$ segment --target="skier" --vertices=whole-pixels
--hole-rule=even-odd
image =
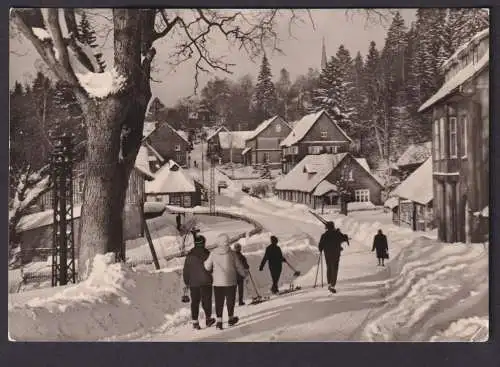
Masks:
[[[215,319],[211,317],[212,311],[212,275],[204,268],[204,261],[208,258],[210,253],[205,247],[205,237],[200,234],[196,239],[194,248],[187,254],[183,270],[183,281],[190,290],[192,323],[194,329],[200,330],[201,328],[198,320],[200,300],[204,311],[206,320],[206,327],[210,327],[215,323]]]
[[[237,278],[238,298],[240,307],[241,306],[245,305],[244,298],[244,277],[243,277],[238,274]],[[241,253],[241,244],[237,242],[234,246],[234,249],[238,257],[244,268],[248,271],[249,267],[246,257]]]
[[[331,293],[336,293],[335,287],[337,282],[339,262],[342,249],[341,243],[348,240],[348,236],[342,233],[339,229],[335,229],[334,223],[330,221],[325,223],[326,230],[322,235],[319,244],[319,252],[324,252],[325,262],[326,260],[328,288]]]
[[[178,231],[180,232],[181,230],[181,215],[179,212],[176,217],[176,226]]]
[[[381,229],[379,229],[377,234],[374,237],[372,252],[376,250],[376,254],[378,261],[378,266],[385,266],[384,263],[384,259],[388,259],[388,245],[387,238],[383,233]]]
[[[237,279],[238,274],[245,278],[247,273],[234,251],[232,251],[229,245],[229,239],[227,235],[223,234],[217,238],[217,247],[211,252],[204,265],[207,270],[213,272],[213,283],[215,302],[215,306],[217,319],[216,328],[222,331],[223,327],[222,318],[223,315],[224,303],[227,302],[228,320],[229,327],[235,325],[239,320],[238,316],[234,316],[234,310],[236,297]]]
[[[271,293],[275,294],[279,293],[278,284],[280,277],[282,269],[282,263],[287,261],[283,256],[281,249],[278,245],[278,239],[274,236],[270,236],[271,243],[266,249],[264,257],[260,265],[259,270],[262,271],[266,263],[269,262],[269,269],[271,274],[272,282]]]

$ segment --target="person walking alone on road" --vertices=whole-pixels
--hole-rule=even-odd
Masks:
[[[272,282],[271,293],[275,294],[279,293],[278,283],[279,281],[282,269],[282,263],[287,261],[283,256],[281,249],[278,245],[278,238],[274,236],[270,236],[271,244],[267,246],[264,257],[260,265],[259,270],[262,271],[266,263],[269,262],[269,269],[271,274]]]
[[[201,329],[198,319],[200,300],[204,311],[206,320],[206,327],[210,327],[215,323],[215,319],[211,317],[212,311],[212,275],[205,269],[204,264],[205,260],[209,257],[210,252],[205,247],[205,237],[201,235],[197,237],[194,248],[187,254],[183,270],[183,281],[190,290],[191,306],[191,312],[193,328],[198,330]]]
[[[207,271],[212,271],[216,314],[217,319],[216,328],[222,330],[223,326],[222,317],[223,315],[224,303],[227,302],[228,322],[229,326],[234,326],[240,319],[234,315],[234,310],[236,298],[237,279],[238,275],[246,277],[247,273],[237,255],[229,246],[229,240],[228,236],[224,234],[217,238],[217,247],[211,252],[204,265]]]
[[[374,237],[372,252],[376,250],[376,254],[378,261],[378,266],[385,266],[384,261],[384,260],[389,258],[388,253],[388,245],[387,238],[383,233],[381,229],[379,229],[377,234]]]
[[[335,288],[337,280],[340,256],[343,249],[341,245],[343,241],[348,241],[348,236],[342,233],[339,229],[335,229],[335,224],[330,221],[325,224],[326,230],[322,235],[319,244],[319,251],[324,253],[326,263],[328,290],[333,293],[337,293]]]
[[[244,298],[244,280],[245,278],[238,274],[237,277],[237,284],[238,294],[239,306],[241,306],[245,305]],[[249,267],[246,257],[241,253],[241,244],[237,242],[234,246],[234,249],[238,258],[242,264],[244,268],[244,269],[248,271]]]

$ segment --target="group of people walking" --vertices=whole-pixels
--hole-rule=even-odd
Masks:
[[[238,302],[240,306],[245,305],[244,298],[244,280],[249,274],[249,265],[246,258],[241,252],[241,245],[236,243],[233,251],[230,247],[229,237],[225,235],[218,236],[215,249],[211,252],[205,247],[206,241],[204,236],[193,233],[194,239],[194,248],[190,250],[186,257],[183,270],[183,279],[190,292],[191,312],[193,328],[200,330],[199,315],[200,302],[205,314],[205,326],[209,327],[215,324],[217,329],[223,330],[223,315],[224,307],[226,303],[228,318],[228,325],[233,326],[240,320],[234,313],[236,301],[236,295],[238,291]],[[326,231],[322,234],[319,244],[320,258],[324,254],[326,265],[326,273],[329,291],[335,294],[342,246],[343,241],[349,243],[349,237],[334,226],[334,222],[325,222]],[[283,255],[276,236],[270,236],[271,241],[258,268],[261,272],[268,263],[272,281],[271,292],[275,294],[279,293],[278,285],[282,270],[282,264],[287,261]],[[372,251],[376,251],[379,265],[384,266],[384,259],[388,258],[388,246],[386,236],[379,230],[373,241]],[[216,319],[212,317],[212,293],[214,298]]]
[[[227,308],[228,325],[233,326],[240,320],[234,313],[236,301],[236,293],[238,293],[238,304],[241,306],[245,305],[244,298],[244,280],[249,274],[249,265],[246,258],[242,253],[240,244],[236,243],[232,251],[227,234],[217,237],[216,248],[211,253],[206,247],[206,240],[204,236],[195,234],[194,247],[186,256],[183,271],[183,279],[190,292],[191,310],[193,329],[201,329],[199,321],[199,310],[201,305],[205,314],[205,326],[209,327],[215,324],[217,329],[223,329],[223,318],[224,304]],[[278,285],[282,270],[282,263],[286,261],[279,246],[277,237],[271,235],[271,243],[266,249],[265,254],[259,267],[260,272],[268,262],[272,280],[271,292],[275,294],[279,292]],[[212,294],[214,299],[216,319],[212,317]]]

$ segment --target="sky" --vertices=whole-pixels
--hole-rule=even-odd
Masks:
[[[320,69],[322,41],[324,39],[328,57],[334,55],[341,44],[348,48],[353,58],[359,50],[364,58],[372,40],[376,42],[378,49],[382,49],[389,23],[381,25],[377,22],[368,22],[362,13],[346,13],[344,9],[315,9],[310,11],[312,22],[304,12],[303,21],[292,28],[293,39],[289,36],[288,17],[284,15],[278,19],[278,31],[281,41],[279,45],[285,54],[267,52],[274,79],[279,76],[279,71],[283,68],[289,70],[293,82],[298,75],[307,73],[308,67]],[[166,106],[172,106],[180,99],[194,94],[194,62],[185,62],[175,68],[169,65],[169,55],[175,42],[174,35],[155,44],[157,51],[155,58],[152,86],[153,97],[158,97]],[[11,88],[16,80],[24,83],[32,79],[38,69],[45,69],[43,63],[30,43],[18,36],[10,41],[10,60],[9,81]],[[201,88],[213,76],[226,77],[234,80],[246,74],[252,75],[255,82],[261,59],[251,61],[246,53],[230,46],[222,36],[215,38],[211,48],[217,56],[225,56],[228,62],[235,64],[231,69],[232,74],[220,72],[200,75],[200,84]],[[109,27],[108,20],[101,16],[94,16],[90,18],[94,23],[99,34],[101,50],[108,65],[112,65],[112,45],[107,31]],[[408,27],[415,19],[415,9],[401,9],[400,12]]]

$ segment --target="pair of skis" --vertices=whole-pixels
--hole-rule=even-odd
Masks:
[[[253,305],[258,304],[266,301],[270,299],[270,295],[264,296],[260,295],[260,294],[251,273],[249,271],[249,276],[255,291],[256,295],[249,304]],[[284,290],[285,291],[278,292],[278,295],[281,295],[293,292],[301,289],[301,287],[294,284],[294,283],[293,279],[288,289]],[[296,269],[290,264],[286,261],[286,264],[294,271],[293,276],[297,277],[301,275],[301,272]]]

